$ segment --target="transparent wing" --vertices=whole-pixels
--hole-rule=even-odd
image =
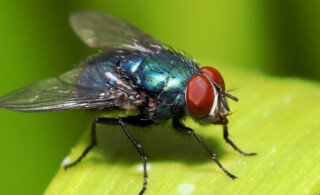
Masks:
[[[105,66],[90,65],[77,68],[65,73],[58,77],[50,78],[33,84],[17,90],[6,95],[0,98],[0,107],[11,110],[23,112],[44,112],[64,110],[75,109],[102,109],[108,107],[114,107],[124,105],[132,106],[134,104],[132,99],[126,98],[129,95],[135,94],[134,90],[127,84],[120,80],[116,75],[102,74],[100,70],[107,70]],[[113,85],[109,85],[110,81],[112,81]]]
[[[71,14],[70,19],[70,24],[75,33],[79,36],[82,41],[91,47],[98,48],[133,48],[139,50],[150,50],[152,51],[162,49],[167,49],[162,43],[130,24],[124,21],[107,14],[95,11],[78,11]]]

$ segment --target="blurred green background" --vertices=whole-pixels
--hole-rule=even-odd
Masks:
[[[237,67],[260,71],[272,75],[287,77],[300,77],[318,82],[320,78],[320,1],[256,1],[252,0],[242,1],[225,1],[219,0],[191,1],[173,0],[152,1],[148,0],[124,1],[94,1],[51,1],[31,0],[27,1],[3,0],[0,7],[0,96],[13,90],[39,80],[59,74],[69,69],[87,56],[95,51],[86,47],[72,32],[68,24],[68,16],[72,11],[82,9],[92,9],[107,12],[126,20],[135,25],[162,41],[178,49],[182,49],[190,54],[200,61],[211,61],[220,66]],[[45,189],[59,167],[62,160],[79,139],[91,121],[91,114],[81,111],[77,112],[73,111],[50,113],[33,114],[17,113],[1,109],[0,114],[1,125],[0,148],[0,194],[41,194]]]

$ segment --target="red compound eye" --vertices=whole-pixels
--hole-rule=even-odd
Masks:
[[[204,67],[200,68],[201,73],[202,72],[213,81],[218,85],[224,90],[225,90],[225,84],[223,79],[221,75],[218,70],[215,69],[211,67]]]
[[[186,95],[186,99],[188,107],[194,117],[198,118],[202,118],[208,116],[214,101],[214,91],[213,87],[211,83],[205,76],[201,75],[194,75],[189,81],[188,83]]]

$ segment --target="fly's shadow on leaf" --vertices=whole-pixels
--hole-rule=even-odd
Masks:
[[[157,161],[175,161],[182,162],[188,165],[205,163],[212,160],[208,156],[207,152],[195,139],[193,135],[185,135],[178,133],[171,125],[168,124],[164,125],[154,125],[147,127],[140,127],[128,125],[127,126],[142,146],[148,158],[148,162]],[[118,162],[122,164],[130,164],[141,163],[140,155],[134,146],[124,133],[120,126],[116,125],[97,125],[97,139],[98,145],[95,152],[102,153],[99,156],[103,155],[103,158],[97,157],[92,157],[91,160],[96,161],[101,161]],[[224,156],[225,152],[222,148],[227,147],[222,137],[216,138],[210,138],[202,136],[202,137],[205,142],[217,155],[220,160]]]

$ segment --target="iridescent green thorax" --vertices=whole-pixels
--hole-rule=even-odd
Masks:
[[[189,79],[195,74],[199,74],[199,69],[197,63],[193,61],[188,57],[179,53],[170,51],[168,52],[149,54],[143,53],[137,54],[133,54],[120,61],[120,66],[124,73],[124,75],[134,81],[136,85],[148,94],[152,98],[156,100],[156,108],[154,112],[148,113],[152,119],[162,121],[174,115],[184,115],[186,106],[185,99],[185,92]]]

